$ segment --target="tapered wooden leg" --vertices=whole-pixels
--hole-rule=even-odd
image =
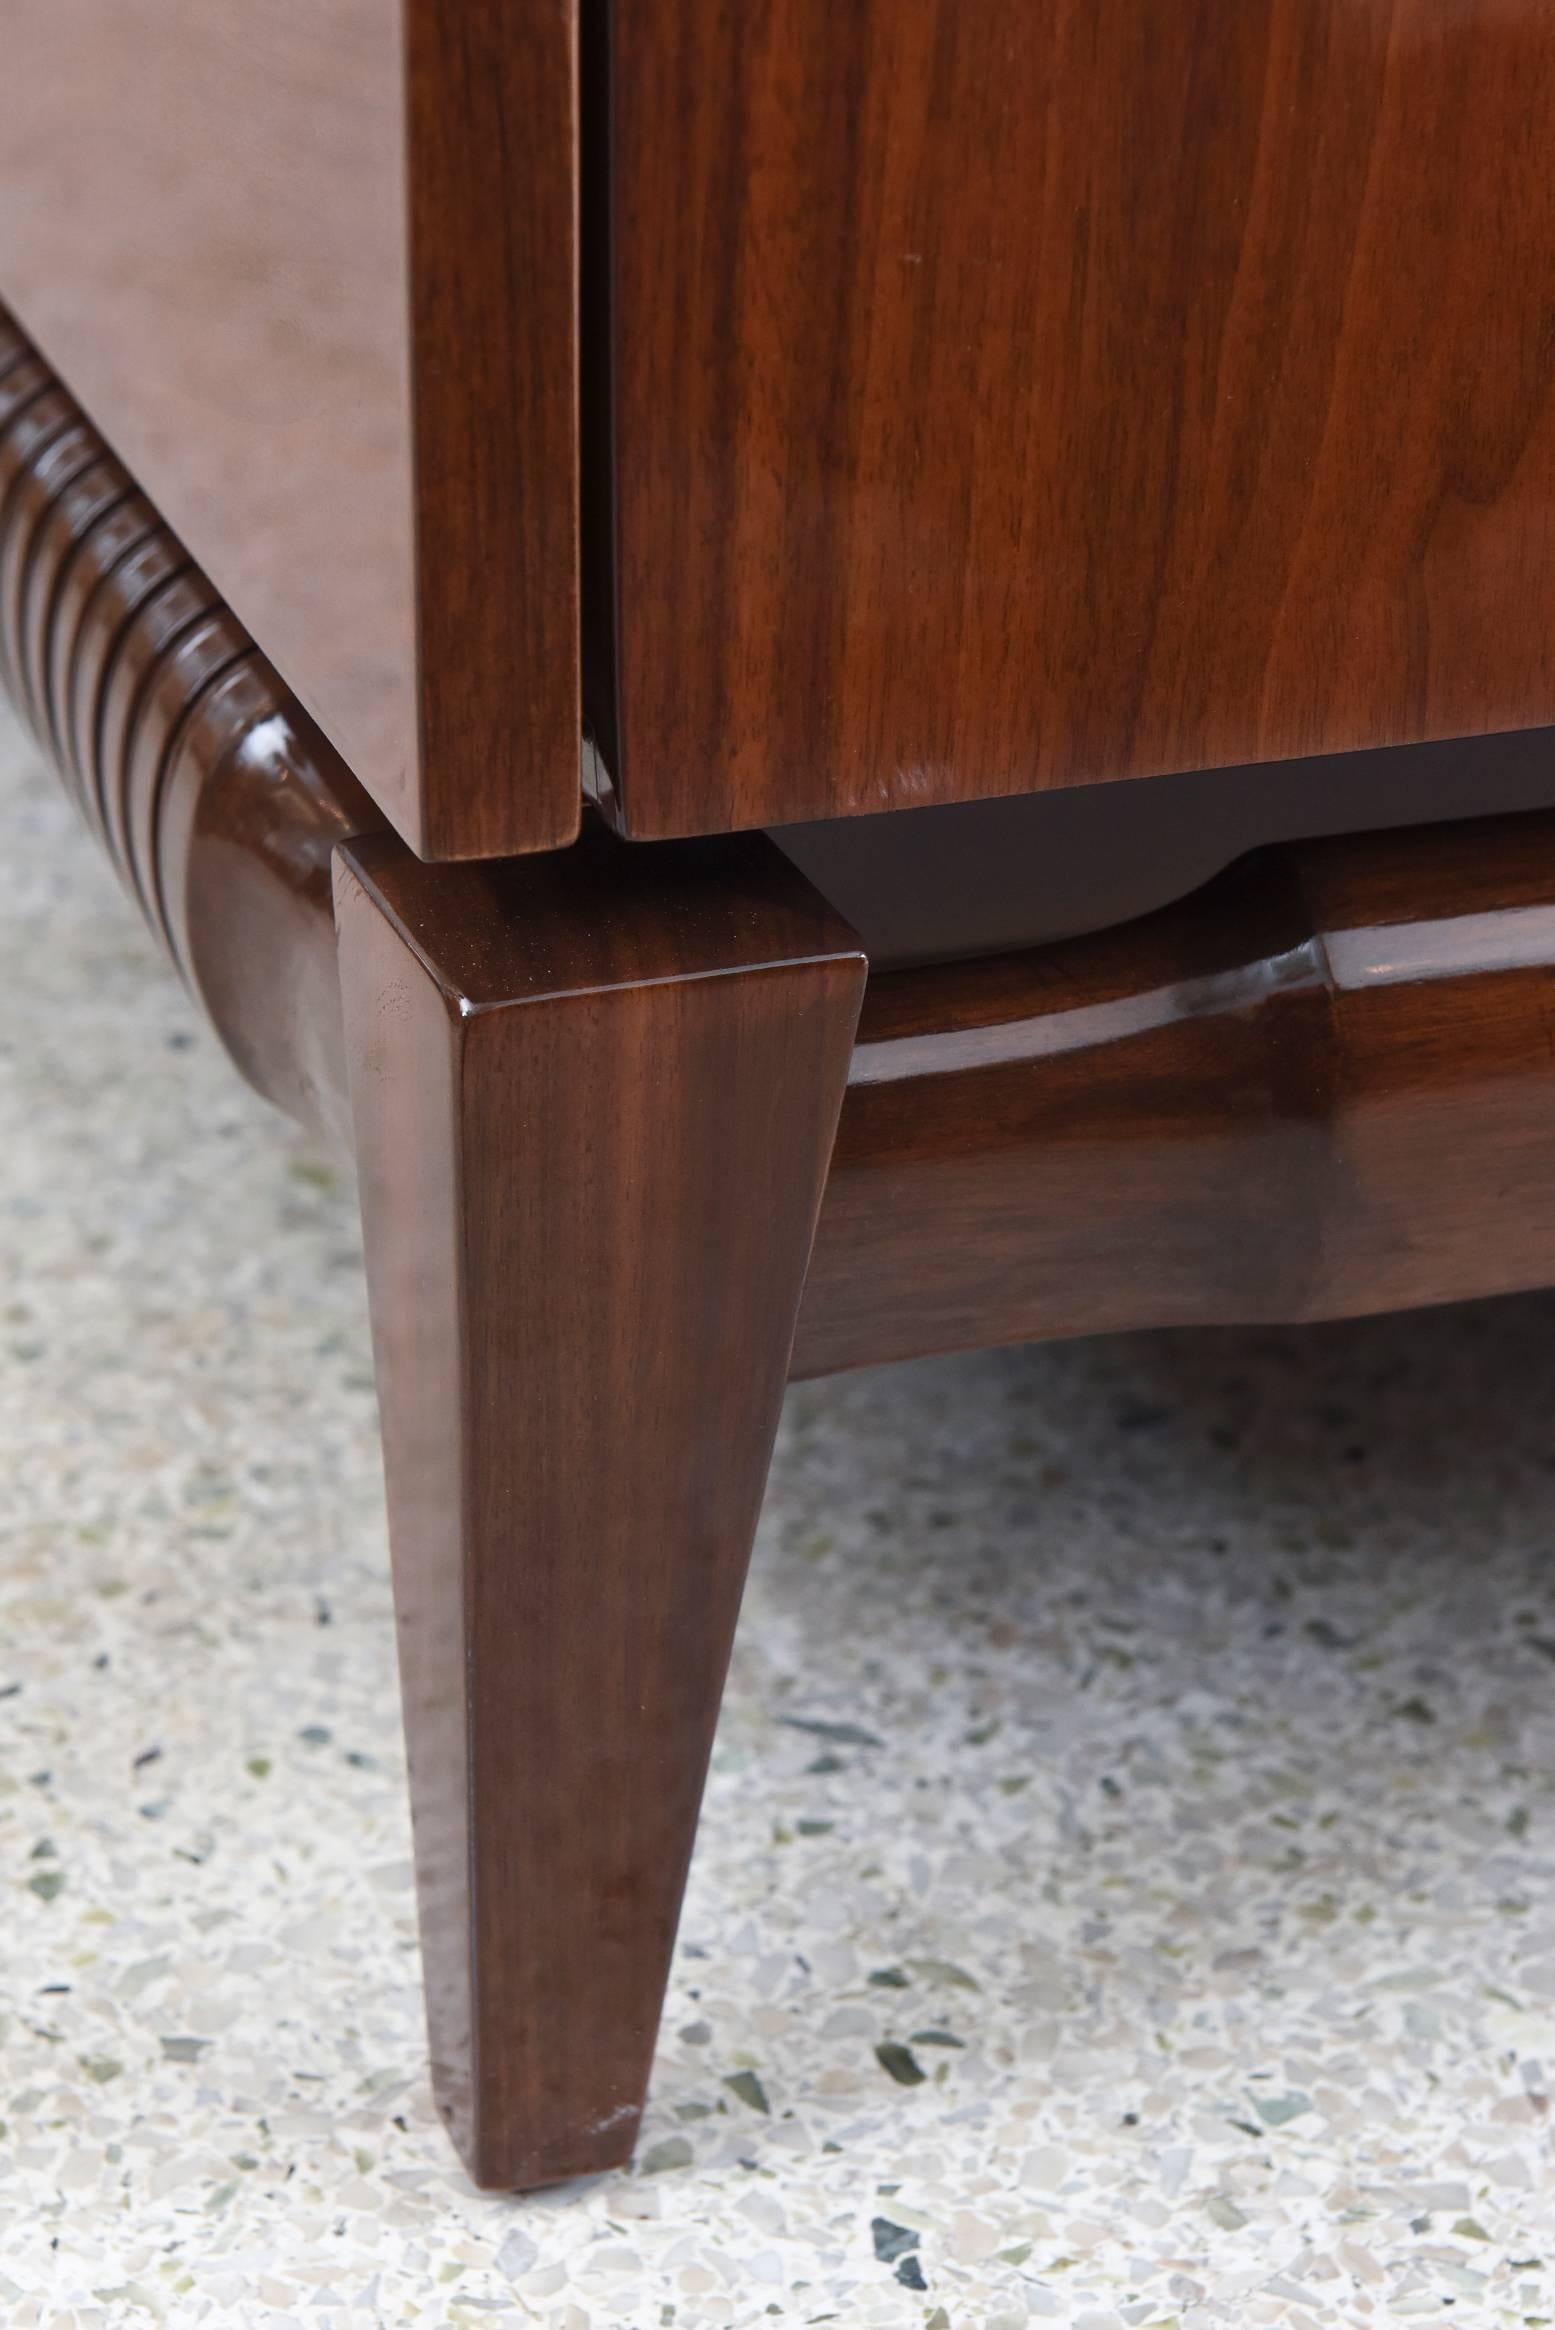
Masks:
[[[619,2164],[630,2154],[642,2104],[700,1797],[864,980],[855,940],[771,846],[759,839],[642,849],[600,838],[557,856],[502,865],[426,866],[385,836],[337,856],[337,922],[386,1464],[435,2089],[470,2173],[484,2186],[528,2187]]]

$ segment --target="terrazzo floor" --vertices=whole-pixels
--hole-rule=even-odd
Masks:
[[[719,1739],[642,2146],[634,2171],[533,2200],[476,2195],[446,2146],[427,2091],[368,1335],[349,1180],[241,1088],[27,749],[0,738],[0,1772],[0,2324],[517,2324],[564,2330],[832,2323],[921,2329],[1544,2322],[1555,2316],[1555,1435],[1548,1297],[1312,1332],[1145,1336],[928,1363],[795,1390],[789,1398]]]

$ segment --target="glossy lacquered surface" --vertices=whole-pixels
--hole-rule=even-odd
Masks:
[[[795,1364],[804,1373],[994,1340],[1161,1323],[1333,1315],[1555,1282],[1555,1088],[1544,1071],[1555,999],[1555,819],[1547,813],[1262,850],[1175,906],[1106,933],[980,961],[872,979],[800,1321]],[[329,867],[336,842],[371,830],[378,815],[88,429],[72,437],[73,485],[23,459],[23,436],[0,420],[0,639],[10,682],[245,1072],[281,1105],[349,1139]],[[646,912],[666,853],[616,844],[611,879],[580,886],[567,852],[547,874],[546,975],[566,990],[614,943],[603,916]],[[449,905],[437,913],[439,953],[466,987],[477,974]],[[0,402],[37,377],[24,345],[0,345]],[[157,614],[177,591],[194,611],[169,638]],[[479,932],[485,893],[473,875],[463,898]],[[424,869],[426,913],[445,878]]]
[[[1545,813],[1262,850],[1172,908],[1085,939],[871,980],[800,1323],[795,1365],[807,1372],[1001,1339],[1173,1322],[1322,1316],[1555,1282],[1555,1088],[1545,1071],[1555,994],[1555,815]],[[372,829],[377,814],[90,430],[72,424],[71,485],[25,456],[26,430],[2,415],[39,376],[22,342],[0,344],[0,651],[11,686],[248,1076],[285,1107],[349,1138],[329,867],[336,842]],[[612,886],[628,919],[654,894],[666,853],[616,843],[611,881],[579,887],[566,852],[551,865],[546,957],[556,987],[592,978]],[[480,966],[456,956],[457,916],[439,913],[439,951],[467,985]],[[175,592],[193,611],[170,636],[161,612]],[[424,870],[428,914],[443,878]]]
[[[785,1376],[1000,1339],[1172,1321],[1315,1317],[1555,1282],[1555,812],[1263,850],[1164,912],[1084,940],[870,980],[856,939],[802,875],[761,836],[636,847],[592,827],[576,847],[500,865],[425,865],[391,834],[174,536],[19,338],[0,339],[0,673],[247,1075],[283,1104],[355,1142],[379,1379],[435,2088],[472,2175],[491,2186],[542,2184],[624,2161],[635,2136],[722,1680]]]
[[[1141,774],[1550,723],[1555,710],[1555,214],[1555,15],[1533,0],[854,0],[672,0],[614,10],[609,31],[618,705],[596,704],[623,821],[637,835],[868,812]]]
[[[865,971],[851,935],[762,840],[659,853],[640,871],[600,836],[564,856],[503,869],[420,867],[391,836],[347,846],[336,873],[341,972],[386,1464],[435,2088],[463,2156],[481,2184],[530,2186],[615,2165],[630,2156],[649,2070],[686,1868]]]
[[[800,1321],[794,1371],[803,1374],[960,1347],[1169,1324],[1304,1320],[1402,1308],[1555,1283],[1555,1093],[1547,1069],[1555,1009],[1555,817],[1546,814],[1260,851],[1178,906],[1114,932],[995,961],[893,975],[871,982]]]
[[[0,33],[0,292],[244,625],[409,840],[431,855],[491,854],[564,843],[576,829],[578,802],[574,31],[571,1],[415,0],[146,0],[8,0]]]

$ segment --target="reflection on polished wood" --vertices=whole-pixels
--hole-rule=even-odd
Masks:
[[[1546,1070],[1555,1040],[1555,815],[1539,814],[1259,851],[1182,903],[1122,929],[988,962],[887,975],[870,986],[795,1345],[796,1375],[994,1342],[1172,1324],[1303,1320],[1406,1307],[1555,1283],[1555,1087]]]
[[[13,310],[247,628],[408,839],[432,855],[493,854],[565,843],[578,819],[574,33],[572,1],[263,0],[6,0],[0,31],[0,284]]]
[[[798,1373],[1007,1339],[1153,1324],[1317,1317],[1555,1283],[1555,1082],[1543,1073],[1555,1031],[1555,813],[1286,845],[1253,854],[1184,901],[1115,930],[985,961],[894,972],[871,980],[796,1339]],[[0,627],[9,680],[246,1074],[283,1107],[345,1136],[344,1051],[328,886],[333,845],[383,822],[127,481],[97,461],[79,508],[62,485],[51,503],[19,460],[14,427],[0,430],[0,578],[11,578]],[[179,589],[196,614],[167,644],[151,629],[162,597]],[[623,883],[658,858],[623,844]],[[0,343],[0,367],[29,363],[22,342]]]
[[[1530,0],[780,0],[669,0],[610,12],[619,692],[593,685],[625,826],[638,837],[910,807],[1160,772],[1550,723],[1555,711],[1555,199],[1555,11]]]

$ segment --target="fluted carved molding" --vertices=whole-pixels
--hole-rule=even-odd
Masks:
[[[378,813],[208,580],[14,322],[0,309],[0,678],[153,931],[202,1002],[241,1069],[265,1094],[305,1120],[338,1132],[343,1128],[343,1076],[330,898],[330,858],[336,840],[383,825]]]

